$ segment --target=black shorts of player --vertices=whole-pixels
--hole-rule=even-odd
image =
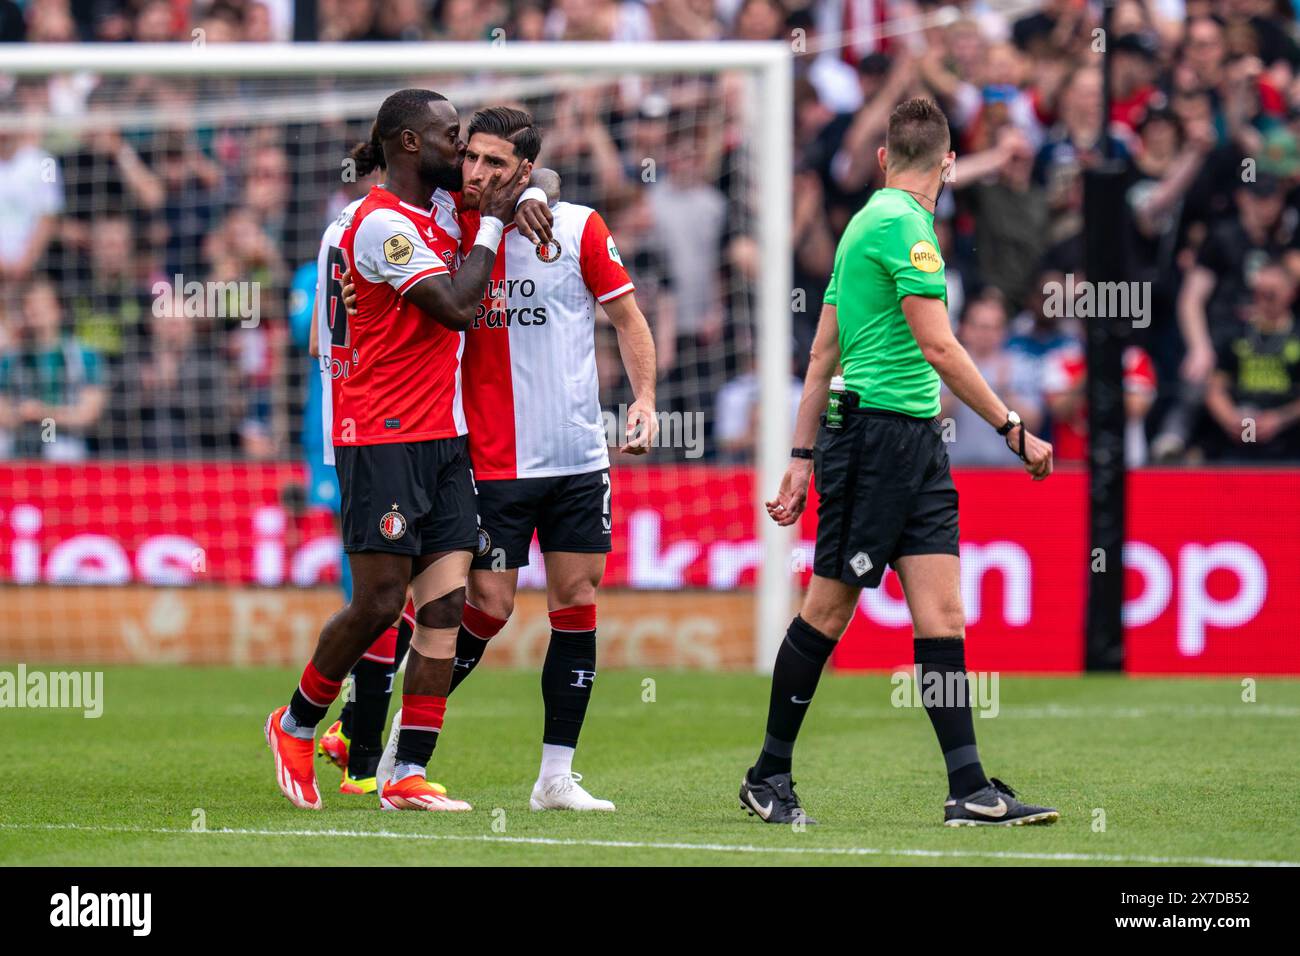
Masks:
[[[814,451],[814,475],[819,498],[814,573],[860,587],[877,588],[887,565],[904,556],[923,554],[959,554],[958,499],[939,420],[926,420],[871,408],[846,411],[842,430],[822,427]]]
[[[466,436],[419,442],[336,446],[335,455],[341,494],[341,528],[345,553],[384,552],[414,556],[454,550],[474,550],[477,539],[476,504]]]
[[[529,549],[535,530],[542,552],[607,553],[612,551],[611,488],[608,468],[582,474],[540,478],[482,480],[477,482],[480,533],[478,550],[471,566],[477,570],[499,570],[523,567],[529,563]]]

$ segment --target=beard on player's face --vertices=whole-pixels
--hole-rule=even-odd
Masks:
[[[427,142],[420,154],[420,179],[435,189],[444,189],[451,193],[456,193],[464,184],[464,178],[460,172],[460,160],[463,159],[459,150],[446,157],[441,150],[432,150]]]
[[[421,155],[420,174],[422,180],[434,188],[439,188],[454,192],[460,190],[463,184],[460,157],[456,155],[450,163],[443,156],[426,153]]]

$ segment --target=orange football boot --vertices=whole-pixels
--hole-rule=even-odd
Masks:
[[[283,730],[280,721],[287,708],[286,704],[274,710],[267,719],[264,730],[268,745],[274,757],[277,782],[283,794],[291,803],[301,808],[318,810],[323,808],[316,778],[314,763],[314,740],[294,737]]]
[[[439,784],[432,784],[423,777],[411,775],[397,782],[390,780],[385,782],[380,795],[380,806],[382,810],[472,811],[471,805],[467,802],[450,798]]]
[[[350,739],[342,732],[341,720],[336,720],[326,731],[320,739],[317,748],[319,755],[324,757],[341,770],[347,770],[349,758]]]

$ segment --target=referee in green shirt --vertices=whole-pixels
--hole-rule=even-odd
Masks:
[[[809,479],[815,473],[819,498],[814,574],[799,614],[793,620],[775,661],[765,741],[756,764],[746,774],[739,793],[742,806],[768,823],[810,822],[799,803],[790,774],[794,742],[825,663],[850,620],[863,587],[878,587],[887,563],[898,573],[912,618],[919,690],[939,742],[948,774],[945,825],[1014,825],[1055,822],[1057,810],[1023,804],[1005,784],[984,775],[975,741],[964,661],[964,618],[959,579],[958,502],[938,421],[940,381],[1003,435],[1035,481],[1046,478],[1052,471],[1052,447],[1023,429],[1018,416],[997,397],[953,335],[947,313],[944,267],[933,227],[933,214],[946,171],[954,161],[946,116],[932,101],[918,97],[901,103],[890,116],[885,147],[877,152],[886,183],[851,220],[838,246],[797,417],[793,457],[776,498],[766,505],[778,525],[792,525],[805,509]],[[838,364],[846,387],[828,410],[829,385]]]

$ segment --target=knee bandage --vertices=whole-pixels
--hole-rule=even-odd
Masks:
[[[411,581],[411,591],[415,608],[415,624],[410,648],[423,656],[438,659],[455,657],[456,639],[464,601],[467,576],[471,557],[468,552],[458,551],[442,556]]]

